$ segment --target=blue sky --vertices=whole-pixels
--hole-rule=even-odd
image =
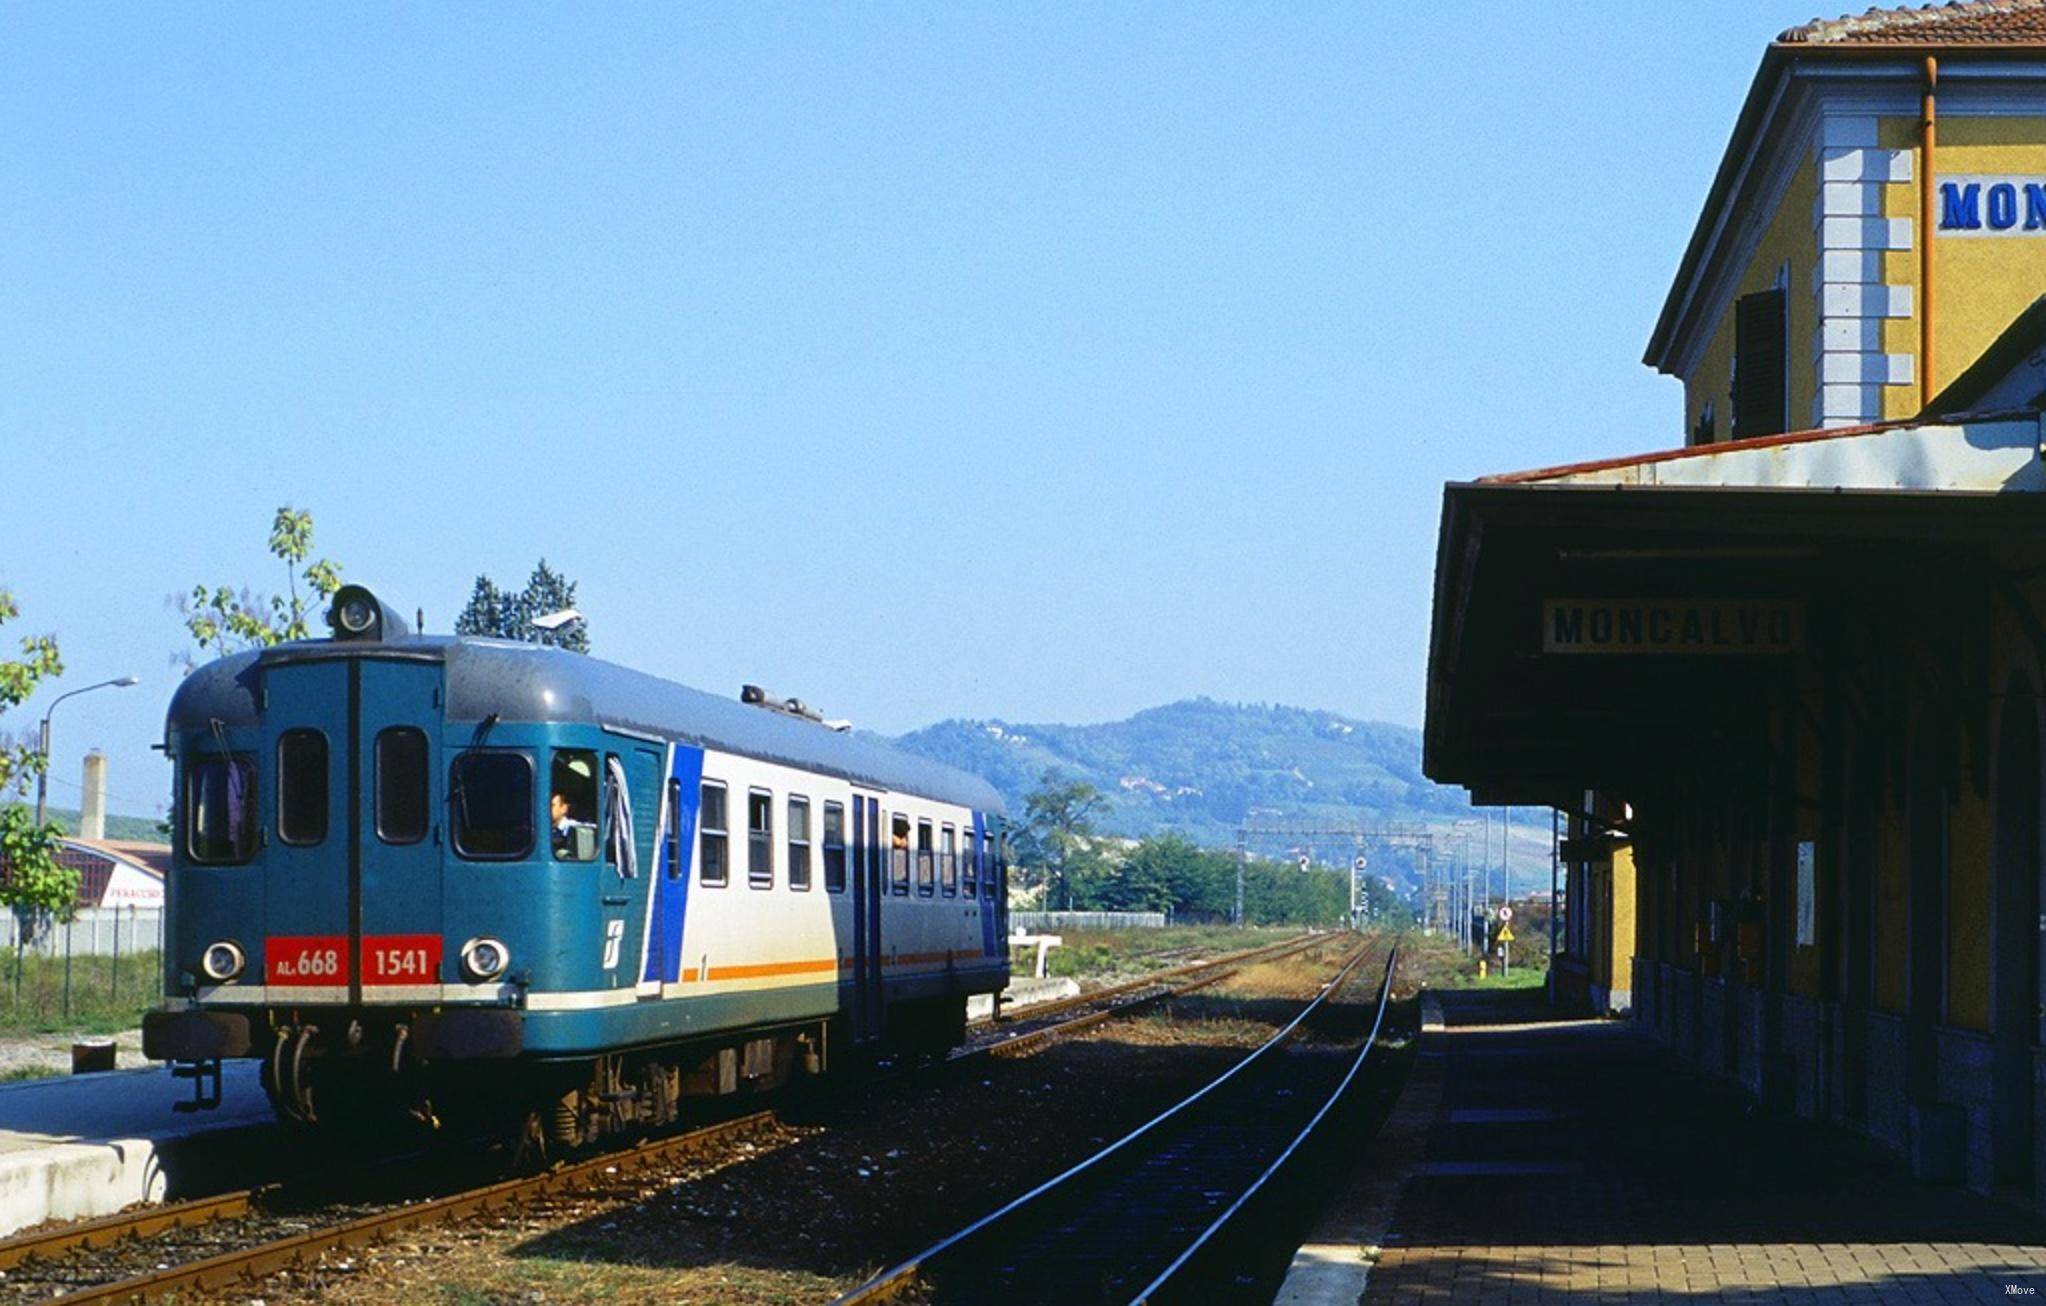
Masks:
[[[58,689],[133,671],[145,685],[78,698],[59,712],[53,800],[69,806],[86,746],[110,752],[115,810],[151,813],[168,785],[154,742],[186,639],[167,597],[199,581],[276,585],[262,542],[278,503],[312,510],[322,553],[445,632],[479,571],[519,583],[540,554],[577,580],[599,654],[712,690],[757,681],[890,732],[952,716],[1097,721],[1187,695],[1285,702],[1418,725],[1440,485],[1451,478],[1677,443],[1680,393],[1638,358],[1765,41],[1814,11],[1803,1],[1735,6],[1198,6],[12,7],[0,12],[0,579],[24,606],[14,633],[54,632],[71,670]],[[29,730],[48,695],[0,718],[0,730]]]

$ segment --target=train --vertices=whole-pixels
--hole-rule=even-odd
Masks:
[[[172,696],[162,744],[174,766],[173,853],[167,888],[164,1001],[143,1020],[144,1052],[194,1082],[187,1110],[219,1104],[224,1061],[251,1058],[281,1120],[334,1130],[399,1121],[510,1136],[540,1158],[676,1119],[690,1099],[764,1091],[854,1063],[940,1053],[963,1039],[968,999],[1006,987],[1008,835],[1002,798],[985,780],[824,722],[806,706],[747,686],[737,698],[714,695],[577,652],[510,640],[417,634],[365,586],[337,590],[327,614],[331,635],[227,656],[193,669]]]

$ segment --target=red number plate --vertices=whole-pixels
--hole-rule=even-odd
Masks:
[[[349,952],[347,936],[271,936],[265,943],[267,984],[279,986],[331,986],[348,984]]]
[[[442,942],[440,935],[413,935],[367,936],[362,940],[363,984],[368,985],[431,984],[439,982]]]

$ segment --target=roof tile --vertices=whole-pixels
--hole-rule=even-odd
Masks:
[[[1944,4],[1930,4],[1922,7],[1872,8],[1861,14],[1814,21],[1782,32],[1780,42],[1807,45],[1989,45],[2046,42],[2046,0],[1953,0]]]

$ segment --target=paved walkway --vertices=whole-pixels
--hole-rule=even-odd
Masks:
[[[1670,1065],[1654,1045],[1615,1023],[1550,1021],[1542,1009],[1511,995],[1445,993],[1446,1030],[1428,1035],[1407,1094],[1439,1095],[1364,1299],[1367,1303],[1848,1302],[2004,1302],[2046,1296],[2046,1223],[1965,1192],[1921,1185],[1864,1142],[1808,1123],[1755,1115],[1738,1095]]]

